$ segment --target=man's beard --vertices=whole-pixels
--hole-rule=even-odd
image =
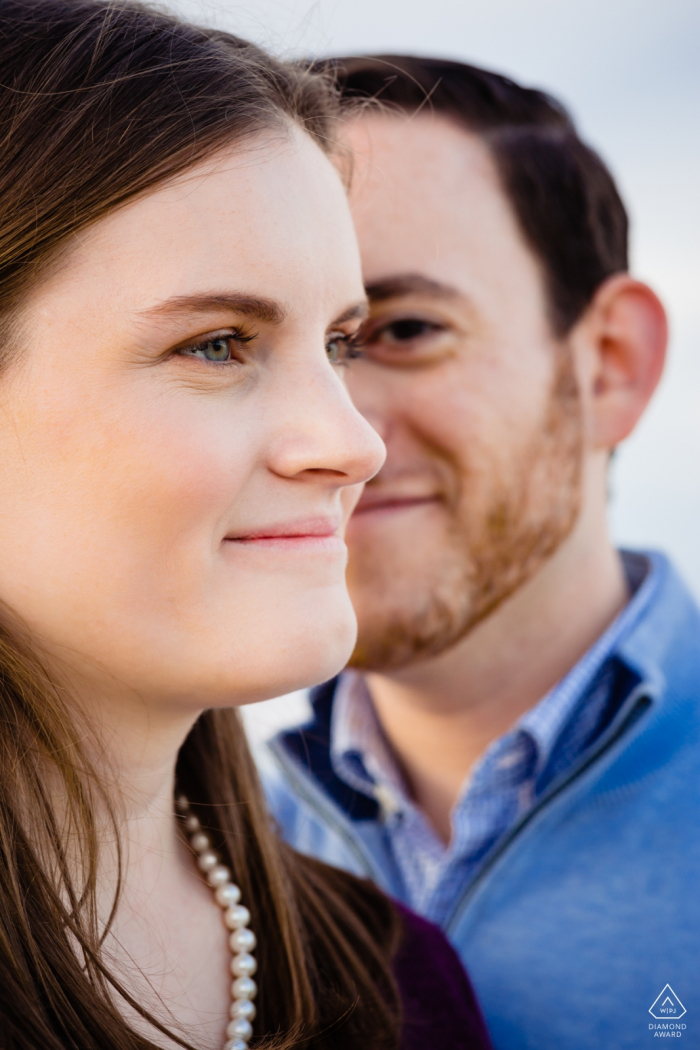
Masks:
[[[472,504],[469,496],[477,496],[473,482],[476,472],[463,474],[462,491],[445,503],[451,519],[447,537],[420,580],[410,566],[391,559],[384,550],[351,552],[348,579],[351,594],[359,614],[359,638],[349,666],[376,671],[398,669],[439,654],[456,644],[536,574],[570,533],[578,517],[581,499],[582,451],[582,424],[579,392],[571,353],[561,346],[553,386],[541,424],[535,433],[512,458],[505,477],[499,477],[495,456],[492,470],[480,463],[482,490]],[[396,602],[385,597],[398,592]]]

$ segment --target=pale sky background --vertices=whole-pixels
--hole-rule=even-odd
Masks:
[[[283,56],[384,52],[429,54],[471,61],[551,91],[569,106],[587,140],[603,154],[617,178],[633,220],[633,269],[658,290],[670,313],[672,332],[670,357],[663,383],[641,425],[620,451],[613,475],[611,508],[614,533],[620,544],[661,547],[671,554],[700,598],[700,154],[700,0],[488,0],[241,0],[173,0],[169,5],[190,19],[220,26],[256,41]]]

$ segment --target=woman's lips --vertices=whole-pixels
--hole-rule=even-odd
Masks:
[[[340,519],[313,518],[302,520],[269,524],[238,535],[228,535],[224,541],[240,548],[292,550],[345,551],[345,542],[338,533],[341,523]]]

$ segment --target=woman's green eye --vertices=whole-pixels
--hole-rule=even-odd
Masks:
[[[179,355],[194,357],[212,363],[243,363],[241,353],[243,345],[252,342],[257,334],[234,329],[204,337],[198,342],[181,347],[175,352]]]
[[[335,338],[327,343],[326,350],[328,358],[331,363],[337,363],[342,360],[343,354],[345,347],[345,341],[339,338]]]
[[[186,349],[185,352],[208,361],[217,362],[225,362],[231,359],[231,336],[227,335],[207,340],[201,343]]]
[[[326,345],[326,350],[329,361],[333,364],[343,364],[352,359],[360,356],[360,346],[358,337],[344,334],[340,334],[330,339]]]

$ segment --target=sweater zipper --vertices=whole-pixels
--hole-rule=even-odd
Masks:
[[[499,860],[539,814],[550,805],[617,743],[652,703],[649,693],[649,683],[640,683],[633,691],[618,717],[601,739],[597,747],[558,781],[545,791],[535,805],[522,816],[495,846],[474,878],[465,888],[441,926],[448,936],[452,934],[460,918],[478,891],[488,879]]]

